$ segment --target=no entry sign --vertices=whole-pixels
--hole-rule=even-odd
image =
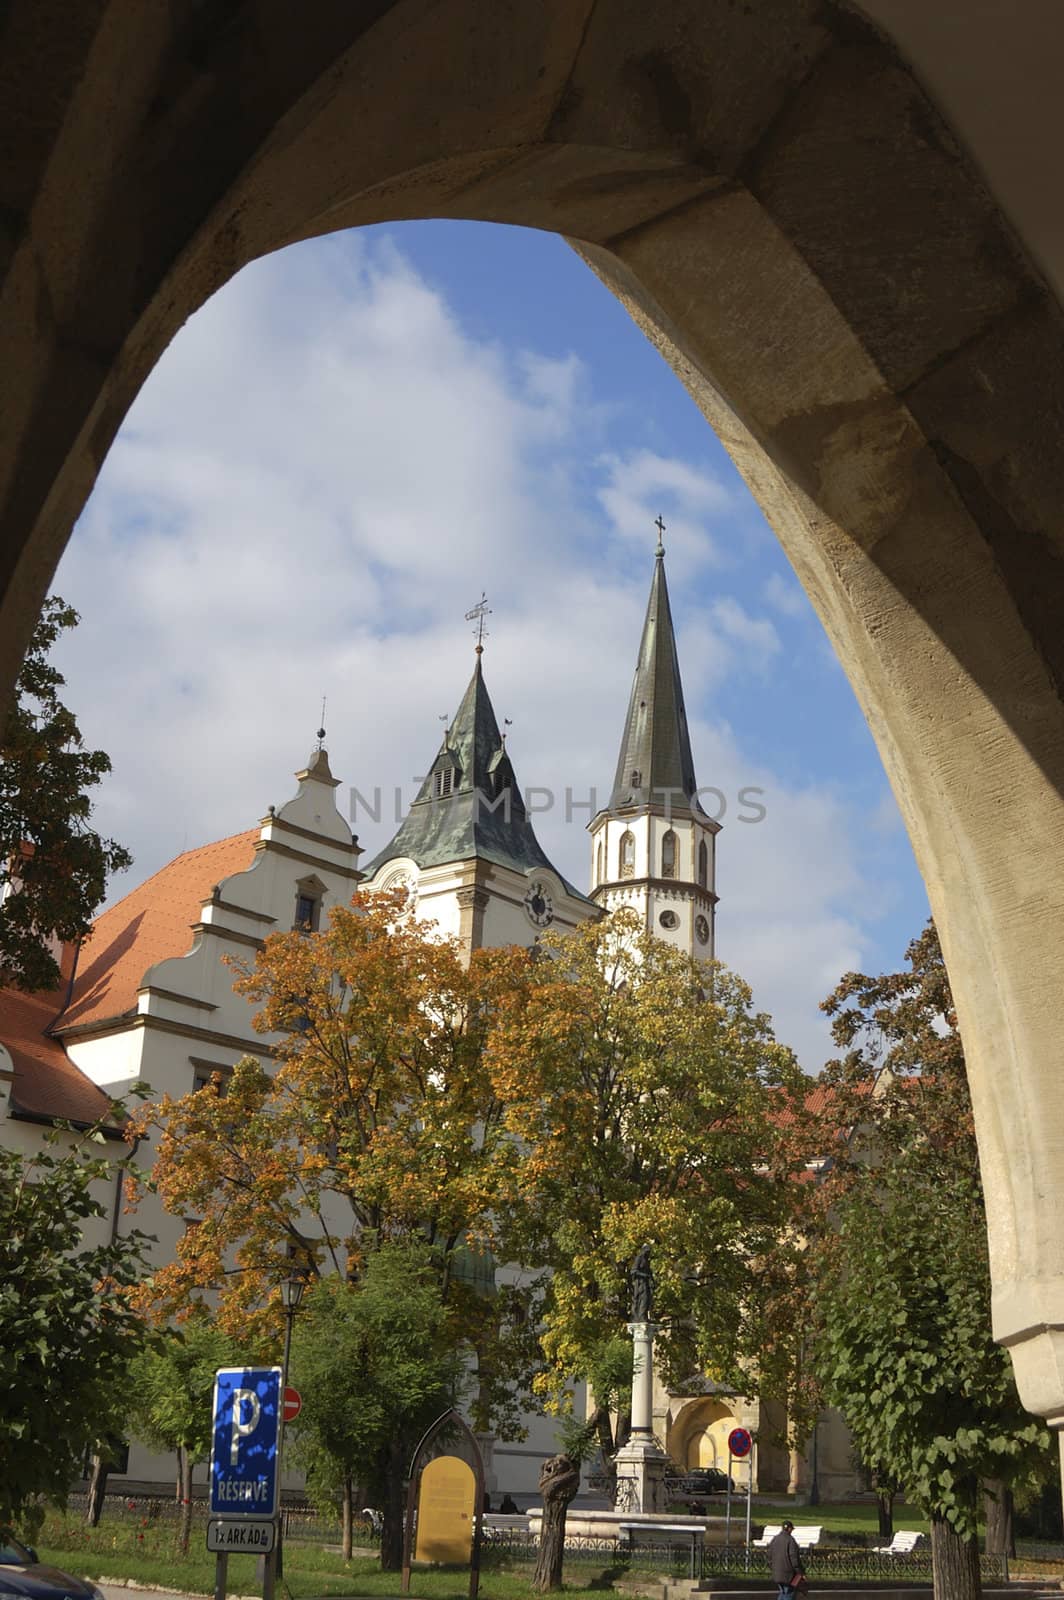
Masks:
[[[292,1386],[286,1386],[283,1395],[283,1417],[285,1424],[293,1421],[300,1413],[302,1406],[301,1394]]]

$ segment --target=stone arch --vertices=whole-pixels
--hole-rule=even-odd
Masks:
[[[739,1422],[739,1418],[726,1401],[713,1397],[705,1397],[683,1404],[669,1431],[668,1448],[671,1458],[682,1468],[713,1467],[728,1471],[727,1435]]]
[[[436,215],[520,223],[566,234],[683,379],[761,503],[819,612],[871,725],[911,836],[943,939],[969,1064],[991,1226],[996,1333],[1012,1347],[1026,1404],[1064,1425],[1064,1101],[1059,1095],[1058,977],[1064,954],[1064,632],[1058,624],[1064,565],[1064,458],[1057,421],[1064,407],[1064,318],[951,129],[890,40],[843,0],[661,0],[651,8],[626,0],[374,0],[362,7],[325,0],[309,19],[263,0],[131,8],[121,0],[12,0],[4,16],[0,148],[15,153],[0,173],[0,368],[4,384],[0,456],[0,694],[7,691],[60,552],[128,406],[180,323],[247,261],[298,239],[366,222]]]

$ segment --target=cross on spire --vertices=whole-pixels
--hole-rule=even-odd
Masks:
[[[666,526],[660,513],[654,524],[658,531],[658,541],[656,553],[659,556],[664,556],[664,550],[663,537],[666,530]]]
[[[473,633],[477,641],[475,652],[478,657],[483,653],[483,637],[488,636],[484,624],[486,615],[492,614],[486,600],[486,594],[482,591],[481,599],[465,615],[465,620],[477,622],[477,626]]]

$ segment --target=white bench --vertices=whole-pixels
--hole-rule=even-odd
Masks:
[[[873,1547],[873,1553],[890,1555],[907,1554],[912,1552],[918,1543],[924,1536],[922,1532],[917,1530],[898,1530],[894,1535],[890,1543],[886,1545]]]
[[[812,1526],[796,1526],[793,1530],[793,1536],[800,1549],[814,1548],[819,1542],[822,1535],[822,1524]],[[762,1535],[751,1542],[753,1548],[766,1548],[782,1530],[782,1525],[767,1525]]]

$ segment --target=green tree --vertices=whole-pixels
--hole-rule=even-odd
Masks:
[[[488,1062],[509,1140],[498,1145],[497,1222],[508,1257],[549,1271],[542,1314],[544,1367],[538,1382],[549,1408],[566,1414],[575,1380],[603,1383],[592,1420],[606,1464],[628,1428],[625,1395],[631,1372],[629,1267],[642,1245],[650,1244],[655,1281],[654,1320],[664,1325],[654,1351],[664,1376],[675,1387],[705,1374],[747,1393],[759,1392],[767,1286],[793,1248],[787,1233],[792,1201],[781,1114],[808,1089],[790,1051],[778,1044],[742,980],[719,965],[707,970],[652,935],[628,912],[564,936],[547,936],[499,988],[500,996],[488,1044]]]
[[[810,1257],[818,1331],[815,1360],[829,1400],[843,1411],[862,1456],[904,1487],[930,1518],[937,1600],[971,1600],[980,1591],[976,1526],[981,1494],[988,1485],[998,1494],[1036,1484],[1051,1468],[1050,1437],[1021,1407],[1007,1353],[991,1339],[989,1271],[984,1202],[961,1042],[937,934],[931,924],[907,950],[908,970],[875,978],[850,973],[825,1004],[836,1041],[847,1053],[824,1073],[829,1100],[816,1145],[833,1156],[809,1209]]]
[[[188,1553],[191,1524],[191,1482],[193,1466],[210,1458],[213,1424],[212,1396],[216,1369],[237,1362],[232,1340],[202,1312],[188,1318],[182,1326],[169,1329],[137,1356],[130,1374],[130,1392],[137,1396],[131,1415],[133,1432],[155,1449],[176,1452],[180,1514],[178,1543],[182,1552]]]
[[[61,975],[50,947],[51,938],[73,942],[86,937],[94,911],[103,898],[108,874],[129,866],[132,858],[124,848],[92,830],[89,792],[112,767],[105,752],[85,750],[74,714],[58,699],[65,680],[47,657],[60,634],[78,623],[78,613],[56,596],[46,601],[17,681],[15,701],[4,722],[0,758],[0,871],[8,889],[0,909],[0,981],[28,991],[54,989]]]
[[[382,1568],[392,1571],[402,1563],[403,1482],[417,1441],[433,1418],[456,1403],[463,1368],[440,1291],[439,1276],[427,1247],[387,1244],[370,1257],[356,1284],[335,1276],[320,1281],[307,1298],[296,1325],[291,1373],[304,1403],[295,1427],[295,1458],[306,1471],[310,1490],[317,1503],[342,1503],[344,1558],[350,1558],[355,1489],[364,1493],[383,1510]]]
[[[94,1151],[104,1136],[97,1130],[66,1153],[60,1148],[61,1132],[50,1149],[33,1157],[0,1148],[0,1345],[5,1355],[0,1367],[0,1530],[31,1516],[38,1498],[62,1502],[88,1451],[113,1428],[128,1397],[128,1368],[144,1339],[144,1324],[128,1298],[141,1272],[147,1240],[141,1233],[121,1234],[104,1244],[86,1247],[81,1240],[84,1225],[108,1213],[100,1197],[114,1194],[115,1164]]]

